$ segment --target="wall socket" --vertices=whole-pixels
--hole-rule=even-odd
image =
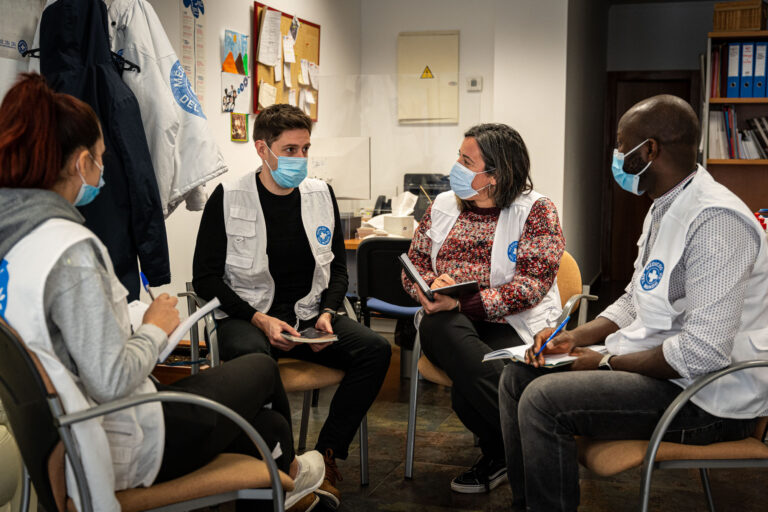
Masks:
[[[468,92],[478,92],[482,91],[483,85],[483,81],[482,76],[471,76],[466,78],[466,88]]]

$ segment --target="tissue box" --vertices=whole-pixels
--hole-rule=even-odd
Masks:
[[[384,223],[384,230],[393,235],[402,237],[411,238],[413,237],[414,227],[414,220],[413,216],[401,216],[387,215],[383,217]]]
[[[361,225],[361,216],[356,216],[351,212],[340,212],[341,228],[343,235],[345,239],[351,239],[356,237],[356,231]]]

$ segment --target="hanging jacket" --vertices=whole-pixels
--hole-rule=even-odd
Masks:
[[[51,87],[58,92],[70,94],[88,103],[100,119],[106,150],[103,160],[105,168],[104,177],[106,184],[97,198],[90,204],[79,209],[86,220],[86,225],[105,245],[113,262],[116,275],[129,291],[129,301],[139,297],[138,259],[151,285],[155,286],[170,283],[170,267],[166,233],[158,189],[137,100],[122,79],[112,58],[108,39],[106,7],[101,0],[55,0],[44,9],[39,26],[40,69]]]
[[[210,132],[206,117],[163,28],[152,6],[145,0],[114,0],[108,10],[112,50],[140,67],[141,73],[125,72],[122,77],[138,100],[160,194],[163,211],[166,217],[186,198],[188,210],[202,210],[206,200],[191,192],[206,182],[228,170],[221,154]]]

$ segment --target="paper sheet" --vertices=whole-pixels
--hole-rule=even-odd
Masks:
[[[288,100],[288,104],[295,107],[297,104],[296,91],[292,89],[289,91]]]
[[[313,62],[309,62],[308,69],[309,76],[311,87],[316,90],[319,90],[319,65]]]
[[[268,83],[262,82],[259,87],[258,100],[259,105],[263,108],[266,108],[274,104],[276,100],[276,96],[277,88]]]
[[[309,76],[308,68],[309,62],[305,59],[301,59],[300,67],[300,71],[298,79],[300,85],[309,85]]]
[[[284,35],[282,39],[283,45],[282,44],[284,57],[285,62],[291,63],[295,62],[294,39],[289,35]]]
[[[282,48],[280,48],[280,55],[278,59],[278,63],[274,66],[274,76],[275,82],[280,82],[282,79],[282,72],[283,68],[282,61]]]
[[[308,90],[307,90],[305,94],[305,99],[306,103],[311,104],[315,104],[315,99],[313,94],[312,91]]]
[[[284,81],[285,87],[289,88],[293,86],[292,84],[291,71],[291,64],[287,62],[284,63],[283,76],[285,77]]]
[[[299,92],[298,107],[300,110],[305,111],[306,101],[306,90],[302,88]]]
[[[279,54],[281,35],[280,30],[281,12],[265,8],[262,12],[262,21],[259,33],[257,60],[263,64],[270,66],[275,66],[279,60]]]

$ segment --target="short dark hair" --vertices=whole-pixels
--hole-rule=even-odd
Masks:
[[[269,147],[285,131],[296,129],[305,129],[311,133],[312,129],[312,122],[309,116],[298,108],[287,104],[276,104],[262,110],[256,117],[253,124],[253,140],[264,140]]]
[[[23,73],[7,93],[0,106],[0,188],[33,188],[50,189],[59,180],[61,171],[69,158],[77,150],[83,147],[90,150],[102,136],[98,117],[89,105],[70,95],[53,91],[47,84],[44,76],[34,73]]]
[[[530,160],[526,146],[521,136],[516,130],[505,124],[495,123],[486,123],[474,126],[465,132],[464,136],[474,138],[479,146],[486,169],[495,169],[490,173],[496,178],[496,185],[491,190],[491,195],[497,207],[504,208],[509,207],[521,193],[533,190],[533,185],[530,176]]]

